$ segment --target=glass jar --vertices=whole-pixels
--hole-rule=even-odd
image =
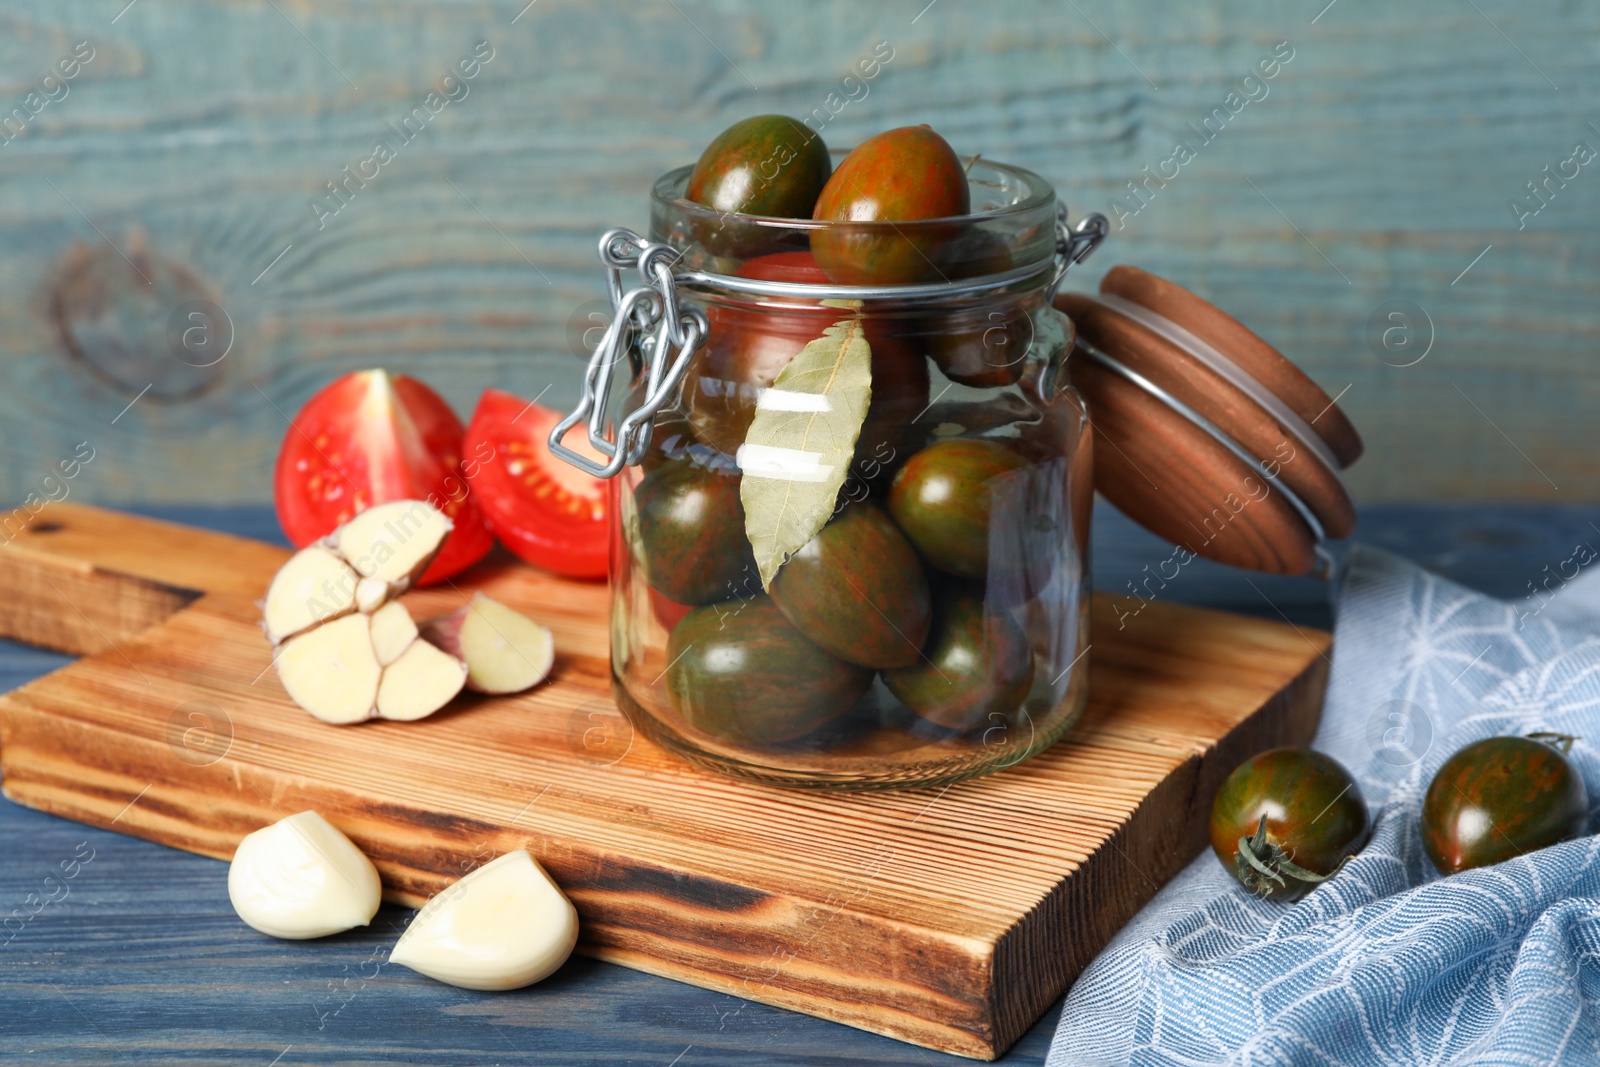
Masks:
[[[1052,744],[1079,716],[1087,694],[1088,532],[1093,489],[1090,424],[1067,372],[1073,326],[1050,302],[1066,267],[1089,252],[1106,233],[1102,216],[1069,229],[1049,184],[1028,171],[980,160],[968,170],[974,213],[960,218],[900,223],[838,223],[719,214],[682,198],[691,167],[668,172],[655,185],[649,241],[615,230],[601,241],[617,315],[590,362],[584,404],[551,435],[553,450],[614,482],[611,643],[615,699],[641,731],[694,763],[737,776],[788,786],[871,788],[945,783],[1014,764]],[[848,285],[817,262],[889,263],[895,285]],[[584,420],[604,465],[560,446],[565,432]],[[620,271],[635,266],[646,284],[624,293]]]

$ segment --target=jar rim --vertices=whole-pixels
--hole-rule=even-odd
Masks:
[[[991,161],[980,156],[972,159],[965,170],[970,184],[976,188],[1007,188],[1009,183],[1020,183],[1029,193],[1011,201],[962,215],[903,221],[867,221],[800,219],[720,211],[688,200],[682,195],[695,165],[690,164],[672,169],[659,176],[652,187],[652,200],[661,207],[691,219],[712,220],[733,219],[745,225],[766,226],[787,231],[812,231],[845,226],[869,232],[876,230],[914,233],[922,229],[947,228],[953,224],[969,225],[1021,216],[1043,210],[1053,216],[1055,188],[1040,175],[1023,167]],[[848,152],[834,152],[837,158]]]
[[[706,271],[686,271],[677,275],[678,283],[693,291],[737,297],[812,300],[867,300],[915,305],[934,302],[945,303],[957,298],[979,299],[1054,284],[1058,271],[1052,262],[1045,262],[1004,272],[951,281],[889,286],[869,286],[768,281]]]

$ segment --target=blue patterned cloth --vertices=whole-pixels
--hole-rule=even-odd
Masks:
[[[1331,677],[1316,747],[1340,760],[1357,777],[1375,820],[1371,841],[1343,872],[1292,907],[1255,898],[1235,884],[1208,850],[1159,893],[1088,967],[1068,994],[1047,1063],[1052,1067],[1095,1065],[1300,1064],[1319,1067],[1600,1064],[1600,838],[1584,838],[1444,879],[1433,870],[1421,846],[1418,809],[1431,776],[1450,754],[1479,737],[1546,730],[1580,736],[1572,751],[1591,798],[1591,831],[1600,779],[1600,573],[1570,580],[1553,565],[1538,596],[1519,602],[1500,601],[1466,590],[1386,553],[1358,546],[1350,552],[1339,604]]]

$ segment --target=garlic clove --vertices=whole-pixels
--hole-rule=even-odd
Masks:
[[[415,721],[428,716],[443,707],[461,691],[469,674],[467,665],[425,641],[414,639],[401,655],[385,668],[376,695],[376,710],[379,717],[399,721]]]
[[[294,702],[320,720],[342,726],[373,717],[383,669],[373,646],[368,615],[349,615],[296,636],[283,645],[274,666],[288,695]]]
[[[478,591],[467,605],[449,615],[428,621],[422,628],[424,638],[468,664],[467,688],[491,694],[508,694],[524,691],[547,677],[554,662],[553,638],[549,630]]]
[[[316,938],[369,924],[381,902],[381,884],[378,872],[368,857],[340,831],[313,810],[287,817],[242,838],[230,866],[228,880],[229,899],[240,918],[249,926],[271,936],[288,939]]]
[[[509,990],[532,984],[554,972],[570,956],[578,937],[578,917],[572,904],[527,851],[518,849],[500,857],[436,894],[416,915],[390,954],[390,960],[443,982],[474,990]]]
[[[401,500],[371,506],[357,514],[331,535],[339,554],[363,577],[383,581],[395,593],[408,588],[438,554],[453,527],[450,519],[428,503],[418,500]],[[372,604],[366,610],[374,610],[378,604]]]
[[[323,622],[344,616],[356,610],[357,575],[341,558],[324,546],[312,546],[298,552],[276,573],[269,586],[263,602],[263,625],[270,642],[278,644]]]
[[[380,665],[386,667],[395,662],[418,637],[419,631],[406,606],[398,601],[392,601],[370,615],[370,634],[375,655]]]
[[[390,584],[375,577],[365,577],[360,579],[355,588],[354,602],[357,610],[364,614],[374,614],[387,602],[391,594]]]

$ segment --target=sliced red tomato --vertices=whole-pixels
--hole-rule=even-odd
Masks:
[[[531,564],[573,578],[603,578],[607,574],[610,510],[608,485],[551,454],[546,441],[563,415],[496,389],[484,391],[466,431],[464,468],[491,529],[506,547]],[[563,442],[571,450],[599,459],[604,458],[588,444],[586,429],[580,424],[564,435]]]
[[[409,499],[424,499],[451,517],[455,527],[438,556],[419,580],[421,585],[439,581],[468,567],[493,548],[493,539],[479,511],[462,472],[463,426],[445,400],[417,379],[369,369],[341,377],[314,395],[294,418],[278,455],[274,483],[276,513],[288,539],[298,548],[323,537],[372,504]]]

